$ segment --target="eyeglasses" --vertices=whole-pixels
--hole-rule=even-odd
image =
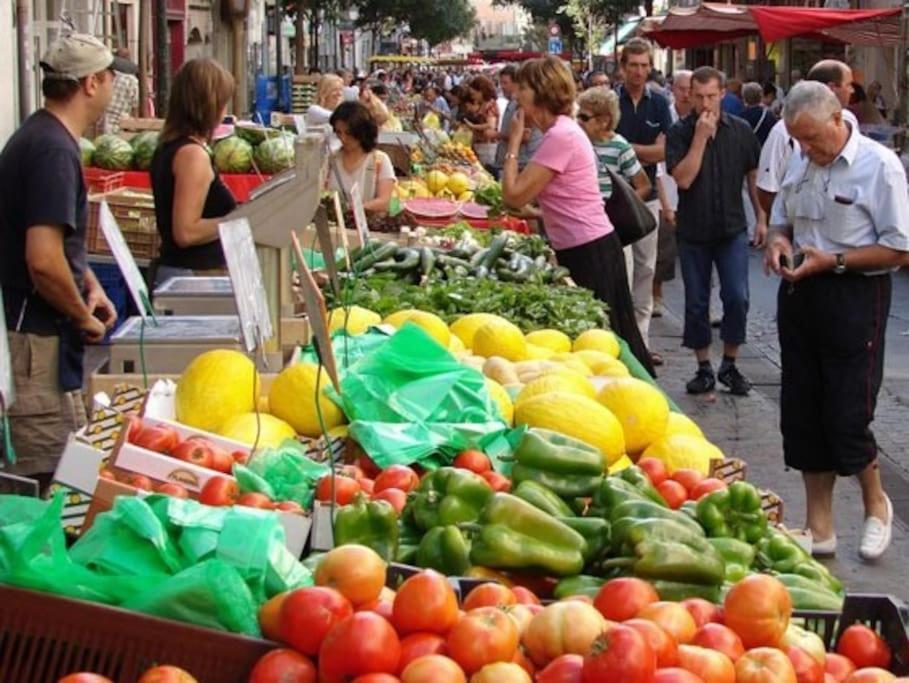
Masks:
[[[584,113],[578,113],[576,117],[578,120],[585,123],[597,117],[593,115]]]

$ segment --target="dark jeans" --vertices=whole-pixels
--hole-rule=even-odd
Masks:
[[[749,306],[748,259],[748,234],[743,232],[735,237],[724,240],[705,243],[688,242],[680,238],[678,244],[681,270],[685,291],[685,316],[682,346],[694,349],[702,349],[709,346],[712,338],[709,315],[710,292],[712,268],[716,266],[720,284],[720,294],[723,305],[723,316],[720,332],[721,339],[728,344],[739,345],[745,342],[747,314]]]

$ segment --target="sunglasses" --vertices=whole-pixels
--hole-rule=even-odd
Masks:
[[[579,121],[583,122],[587,122],[595,118],[597,118],[593,115],[592,115],[584,113],[578,113],[576,117]]]

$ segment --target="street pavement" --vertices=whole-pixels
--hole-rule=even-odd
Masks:
[[[749,397],[734,397],[718,384],[716,393],[698,396],[687,395],[683,386],[694,375],[696,364],[692,351],[681,347],[684,292],[680,274],[672,281],[664,284],[664,317],[654,319],[651,328],[651,346],[665,358],[665,365],[658,369],[660,385],[682,409],[700,425],[709,439],[721,448],[726,455],[747,461],[747,479],[760,487],[775,491],[784,501],[784,524],[793,529],[805,526],[805,496],[799,472],[784,467],[779,427],[780,361],[775,319],[778,278],[764,276],[759,252],[750,258],[751,307],[748,325],[748,343],[740,349],[739,369],[756,384]],[[872,427],[880,447],[882,476],[895,510],[892,544],[887,554],[875,564],[864,563],[857,555],[863,521],[861,491],[855,478],[839,478],[836,489],[835,508],[838,548],[836,559],[825,562],[844,582],[850,592],[888,593],[909,599],[905,568],[909,555],[909,416],[909,272],[895,275],[893,305],[888,323],[884,382]],[[722,357],[722,346],[714,329],[713,362],[715,370]]]

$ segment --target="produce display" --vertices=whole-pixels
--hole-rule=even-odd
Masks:
[[[143,170],[147,171],[150,167],[153,156],[158,143],[159,134],[152,131],[147,131],[138,134],[129,141],[134,151],[133,160],[134,167],[138,170]]]
[[[103,169],[117,171],[124,171],[132,168],[134,155],[133,147],[125,139],[113,134],[102,134],[93,140],[94,150],[92,157],[92,164]]]
[[[252,169],[254,148],[250,143],[236,134],[222,139],[215,143],[213,150],[216,168],[222,173],[247,173]]]

